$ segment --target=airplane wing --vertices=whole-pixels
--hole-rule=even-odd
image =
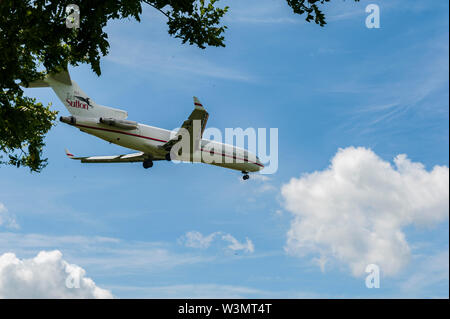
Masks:
[[[70,159],[79,160],[83,163],[120,163],[139,162],[143,162],[148,157],[143,152],[121,155],[103,156],[81,157],[76,157],[66,149],[66,154]],[[154,161],[159,159],[153,159]]]
[[[188,119],[184,121],[181,127],[182,129],[186,129],[188,131],[191,138],[191,150],[194,150],[198,148],[199,142],[204,132],[209,115],[202,105],[197,97],[194,97],[194,103],[195,107]],[[177,133],[176,135],[177,137],[170,140],[168,142],[161,146],[164,150],[168,151],[179,141]],[[194,120],[200,121],[200,131],[194,132]]]

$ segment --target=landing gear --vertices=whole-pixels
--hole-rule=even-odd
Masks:
[[[143,166],[146,170],[147,169],[152,167],[153,165],[153,161],[150,159],[146,159],[145,161],[144,159]]]
[[[243,180],[248,180],[249,178],[248,172],[243,171],[242,173],[245,174],[243,176]]]
[[[165,159],[168,161],[172,161],[171,160],[170,152],[165,155]]]

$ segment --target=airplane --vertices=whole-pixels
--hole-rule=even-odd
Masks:
[[[173,131],[151,126],[128,120],[128,113],[123,110],[105,106],[98,104],[84,93],[76,82],[72,80],[68,71],[63,71],[58,73],[51,73],[40,79],[23,86],[30,88],[45,87],[51,87],[70,113],[70,116],[61,116],[60,121],[77,128],[81,131],[107,141],[139,152],[130,154],[106,156],[76,157],[66,149],[66,154],[70,159],[78,160],[82,163],[120,163],[141,162],[145,169],[152,167],[154,162],[164,160],[170,161],[177,160],[184,162],[200,162],[240,171],[244,180],[249,180],[249,172],[258,172],[264,168],[258,157],[247,150],[230,145],[202,138],[209,115],[197,97],[194,97],[194,109],[178,131]],[[183,147],[176,146],[183,139],[183,132],[187,132],[189,137],[189,148],[184,144],[190,152],[183,152]],[[195,123],[200,124],[198,132],[194,131]]]

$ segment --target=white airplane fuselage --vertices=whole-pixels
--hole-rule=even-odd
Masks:
[[[100,123],[98,119],[80,118],[77,117],[74,124],[69,124],[78,128],[84,132],[97,137],[114,144],[127,148],[143,152],[153,159],[164,159],[166,152],[159,147],[163,145],[169,141],[177,132],[138,123],[136,129],[126,130]],[[205,139],[202,139],[200,145],[213,143],[216,145],[215,149],[219,149],[223,151],[214,151],[215,158],[214,162],[205,162],[203,159],[207,156],[211,156],[212,152],[209,150],[204,150],[201,146],[196,157],[201,159],[200,162],[240,171],[245,172],[256,172],[261,170],[264,166],[255,155],[247,151],[234,146]],[[182,162],[183,160],[190,161],[187,158],[179,158]],[[247,156],[239,156],[239,151]]]

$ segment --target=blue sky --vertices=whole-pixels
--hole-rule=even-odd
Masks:
[[[321,298],[362,297],[448,297],[449,286],[448,269],[448,167],[449,163],[448,80],[448,2],[444,1],[333,1],[324,9],[329,22],[324,28],[305,22],[303,17],[293,15],[284,0],[220,1],[231,8],[224,21],[227,26],[226,48],[197,49],[169,37],[163,15],[145,7],[141,23],[115,20],[106,28],[111,46],[109,55],[102,60],[102,75],[99,79],[86,65],[70,69],[72,78],[98,103],[127,110],[131,120],[169,129],[178,127],[191,112],[193,95],[198,96],[210,114],[208,125],[224,131],[227,127],[279,128],[279,167],[276,174],[243,182],[239,173],[211,166],[160,162],[147,171],[138,164],[85,165],[64,158],[64,147],[77,155],[99,155],[120,154],[128,152],[59,122],[47,135],[45,155],[50,163],[40,174],[30,174],[27,170],[4,166],[0,168],[0,210],[12,223],[0,223],[0,253],[13,252],[20,259],[33,258],[40,251],[59,250],[67,262],[79,265],[96,284],[120,298],[185,297]],[[368,217],[363,209],[351,216],[373,223],[395,221],[396,233],[384,236],[375,225],[372,233],[390,242],[407,251],[395,271],[382,273],[380,289],[366,289],[364,275],[353,268],[355,258],[339,251],[346,246],[345,240],[336,247],[327,240],[315,240],[298,233],[295,222],[317,221],[301,209],[322,213],[321,208],[297,206],[296,194],[314,197],[312,193],[296,188],[296,182],[329,191],[321,182],[340,148],[344,159],[352,158],[351,146],[379,167],[388,162],[395,169],[386,173],[401,178],[403,188],[393,189],[402,199],[403,189],[419,188],[408,193],[422,195],[433,189],[433,193],[418,204],[413,197],[405,206],[423,205],[415,215],[397,215],[382,201],[372,205],[383,208],[383,214]],[[64,115],[68,113],[52,91],[47,89],[28,89],[25,93],[47,103]],[[379,4],[381,11],[381,29],[365,28],[365,6],[370,3]],[[410,161],[423,164],[413,179],[393,162],[398,154],[406,154]],[[348,195],[346,203],[341,195],[336,198],[336,214],[342,211],[341,204],[358,203],[357,209],[370,205]],[[234,237],[243,246],[229,248],[226,233]],[[293,233],[304,241],[305,247],[289,241]],[[378,185],[369,196],[384,192],[388,187]],[[447,185],[427,181],[441,181],[447,169]],[[191,234],[197,234],[197,246],[188,240]],[[255,249],[243,249],[248,238]],[[389,259],[381,248],[379,260]],[[437,164],[444,172],[431,173]],[[319,267],[317,260],[327,260],[323,268]],[[376,170],[369,177],[378,178]],[[333,207],[326,216],[333,216]],[[399,230],[405,239],[398,239]]]

